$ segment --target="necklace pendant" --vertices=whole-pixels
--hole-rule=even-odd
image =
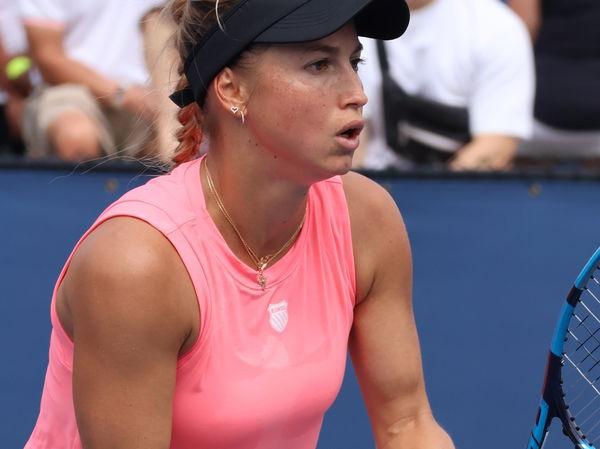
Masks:
[[[266,268],[269,261],[269,258],[267,257],[263,257],[258,261],[257,265],[258,271],[263,272],[265,268]]]
[[[269,257],[267,256],[268,257],[263,257],[258,260],[257,263],[257,269],[258,271],[257,276],[257,280],[259,284],[263,291],[266,289],[267,278],[266,277],[264,273],[264,271],[267,266],[269,261]]]
[[[258,283],[264,292],[266,288],[267,279],[262,271],[262,270],[258,273],[257,278]]]

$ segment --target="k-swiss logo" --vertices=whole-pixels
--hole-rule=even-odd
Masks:
[[[288,306],[287,301],[281,301],[280,303],[274,304],[268,306],[269,316],[270,314],[269,322],[271,326],[276,332],[280,333],[284,331],[288,323]]]

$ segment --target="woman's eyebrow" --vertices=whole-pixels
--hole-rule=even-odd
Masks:
[[[310,44],[303,48],[302,53],[317,52],[323,52],[334,56],[340,53],[340,48],[335,46],[324,44],[320,44],[316,43],[314,44]],[[353,54],[363,51],[363,45],[359,42],[357,46],[353,52]]]

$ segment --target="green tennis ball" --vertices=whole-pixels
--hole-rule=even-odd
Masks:
[[[30,58],[25,56],[18,56],[13,58],[7,63],[6,68],[6,74],[9,80],[15,80],[19,78],[27,72],[28,72],[32,65],[32,62]]]

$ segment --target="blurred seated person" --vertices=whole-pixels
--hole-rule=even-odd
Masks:
[[[143,35],[145,61],[149,71],[152,88],[157,92],[159,105],[158,112],[155,122],[156,142],[158,155],[161,161],[170,163],[174,152],[179,144],[176,137],[177,132],[181,125],[177,117],[180,109],[169,97],[171,93],[177,90],[179,60],[179,56],[173,39],[176,31],[176,26],[170,14],[165,14],[162,6],[158,6],[148,11],[142,19],[140,24]]]
[[[402,169],[417,166],[436,166],[456,170],[502,170],[510,167],[520,140],[529,137],[531,131],[534,82],[532,49],[525,26],[512,11],[498,0],[408,0],[412,15],[409,28],[401,40],[389,41],[384,44],[364,39],[363,55],[368,63],[359,69],[369,101],[364,112],[367,123],[365,141],[357,158],[357,167],[377,170],[393,167]]]
[[[25,98],[31,93],[31,60],[26,56],[27,48],[25,34],[20,24],[17,6],[13,0],[0,0],[0,152],[15,154],[23,151],[21,135],[21,122]]]
[[[534,43],[537,84],[534,112],[535,119],[532,139],[519,146],[519,156],[534,159],[591,159],[600,160],[600,0],[511,0],[510,4],[524,20],[528,27]]]
[[[19,0],[21,16],[27,35],[31,54],[44,79],[44,85],[35,91],[27,102],[24,115],[23,130],[29,157],[55,156],[66,161],[82,161],[106,155],[137,157],[153,155],[154,132],[152,127],[157,109],[157,93],[147,86],[148,74],[144,60],[140,20],[149,9],[162,2],[150,0],[123,1],[117,0]]]

